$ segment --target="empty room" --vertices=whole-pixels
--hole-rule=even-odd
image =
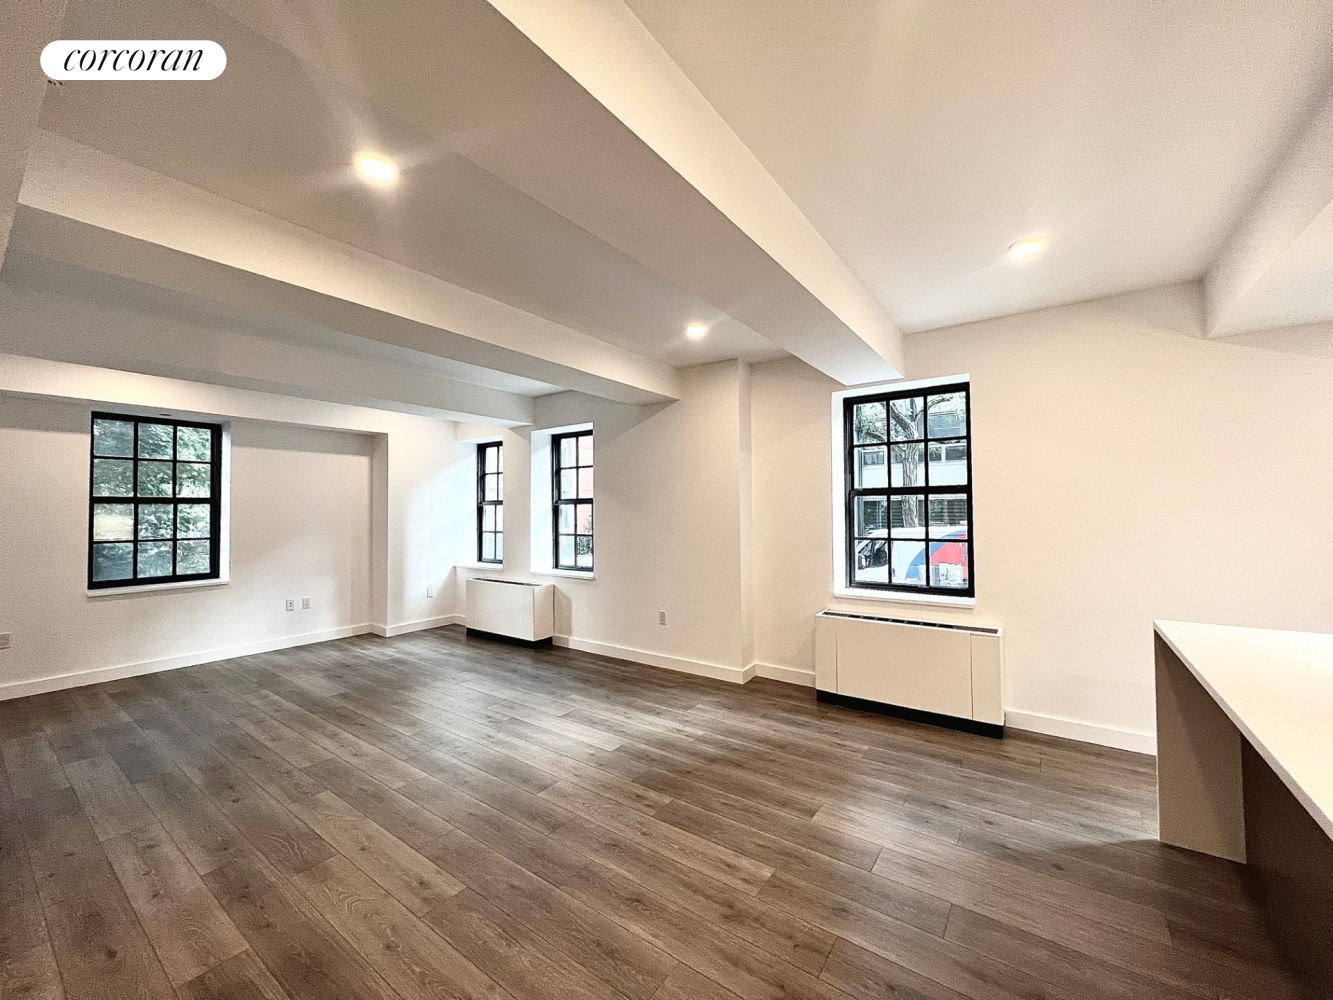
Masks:
[[[19,0],[0,7],[0,1000],[1328,1000],[1333,986],[1333,4],[1316,0]]]

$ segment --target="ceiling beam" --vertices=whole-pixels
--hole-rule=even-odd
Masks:
[[[621,0],[488,0],[496,8],[800,284],[839,321],[848,337],[830,337],[827,330],[768,322],[761,326],[738,316],[797,357],[846,384],[899,377],[903,370],[902,336],[884,310],[715,109]]]
[[[297,6],[258,0],[208,0],[216,7],[366,100],[400,118],[694,296],[844,384],[895,378],[901,373],[901,338],[892,323],[739,140],[648,36],[604,31],[580,2],[547,6],[518,26],[485,0],[426,4],[403,0],[310,0]],[[570,18],[570,34],[598,29],[580,50],[559,36],[560,18]],[[629,99],[617,103],[602,84],[624,71]],[[596,79],[591,72],[599,59],[613,60],[616,70]],[[643,116],[630,113],[635,104],[661,84],[658,103],[643,98]],[[640,59],[655,60],[645,89]],[[707,147],[720,143],[723,148],[712,158]]]
[[[224,321],[199,319],[198,312],[179,308],[139,283],[26,254],[16,240],[0,280],[0,352],[62,362],[463,421],[485,421],[510,427],[532,423],[533,398],[497,389],[455,381],[409,365],[361,358],[307,344],[286,342]]]
[[[244,305],[260,296],[282,313],[303,315],[342,331],[626,403],[645,404],[678,399],[678,374],[673,368],[480,294],[347,245],[55,135],[39,131],[32,148],[19,202],[32,212],[27,236],[35,253],[143,282]]]
[[[1293,276],[1303,268],[1299,258],[1312,250],[1326,257],[1333,213],[1333,95],[1316,108],[1269,178],[1238,226],[1233,230],[1206,277],[1207,331],[1209,337],[1222,337],[1263,329],[1327,320],[1327,274],[1321,273],[1319,302],[1308,307],[1294,294]]]
[[[14,213],[17,204],[30,143],[37,130],[39,116],[48,83],[38,60],[46,44],[58,37],[66,0],[24,0],[6,6],[3,29],[0,33],[0,265],[4,260]]]

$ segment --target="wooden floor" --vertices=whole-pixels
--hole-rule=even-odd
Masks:
[[[388,639],[361,637],[0,704],[0,996],[94,998],[500,998],[672,1000],[707,998],[1280,998],[1300,995],[1280,969],[1238,866],[1156,845],[1152,759],[1020,734],[995,742],[816,704],[810,690],[758,680],[742,688],[562,650],[535,652],[467,638],[453,628]]]

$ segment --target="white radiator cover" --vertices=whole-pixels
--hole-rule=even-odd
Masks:
[[[473,577],[466,581],[466,628],[529,641],[549,639],[554,635],[554,587],[549,584],[537,584],[498,579]]]
[[[817,690],[853,698],[995,725],[1003,725],[1003,644],[1001,630],[963,626],[953,626],[826,610],[816,614],[815,670]]]

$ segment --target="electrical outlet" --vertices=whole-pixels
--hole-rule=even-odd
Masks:
[[[0,649],[7,649],[11,648],[11,643],[12,633],[0,633]]]
[[[312,599],[309,597],[303,597],[302,600],[302,609],[306,610],[311,609],[312,605]]]
[[[659,612],[659,625],[667,625],[667,614],[664,610]]]
[[[428,599],[433,598],[434,596],[434,586],[427,586],[427,595]]]
[[[295,599],[285,599],[285,610],[289,612],[295,610]]]

